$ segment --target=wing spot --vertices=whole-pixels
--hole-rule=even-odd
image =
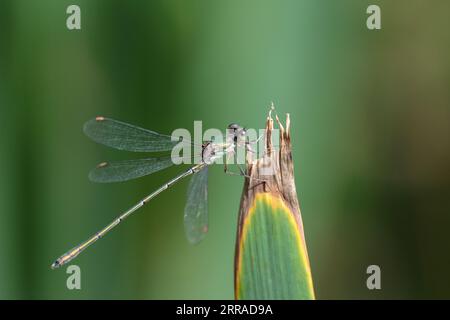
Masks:
[[[97,121],[104,121],[105,119],[105,118],[101,116],[98,116],[94,119]]]
[[[103,162],[99,164],[98,163],[97,168],[103,168],[109,165],[108,164],[107,162]]]

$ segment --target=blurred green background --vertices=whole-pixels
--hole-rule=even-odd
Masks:
[[[233,299],[233,262],[237,214],[243,182],[239,177],[225,176],[219,166],[210,170],[210,233],[204,242],[193,248],[184,238],[182,218],[187,180],[165,193],[73,261],[81,267],[82,290],[67,290],[65,268],[53,271],[49,267],[55,258],[93,233],[183,168],[173,168],[139,180],[107,186],[88,182],[87,172],[100,161],[136,158],[143,155],[116,151],[94,143],[82,134],[83,122],[100,114],[169,134],[176,128],[192,129],[194,120],[203,120],[204,128],[223,128],[232,121],[255,128],[263,127],[269,103],[274,100],[279,113],[291,112],[296,179],[316,292],[318,299],[450,298],[450,141],[450,26],[448,1],[303,1],[219,0],[138,1],[98,0],[54,1],[0,0],[0,299],[57,299],[97,298],[112,299]],[[81,6],[82,31],[69,31],[66,27],[66,7],[72,3]],[[366,268],[373,263],[382,267],[382,290],[369,291],[366,287]],[[369,31],[366,27],[367,5],[379,4],[382,11],[382,31]]]

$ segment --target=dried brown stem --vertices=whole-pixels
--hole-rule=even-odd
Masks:
[[[282,125],[277,115],[275,116],[279,129],[279,149],[275,151],[272,140],[274,129],[274,123],[270,109],[266,122],[265,145],[265,156],[260,159],[253,160],[247,157],[247,173],[250,177],[246,179],[243,189],[241,200],[238,222],[238,228],[236,245],[235,266],[237,262],[236,257],[239,257],[239,245],[242,232],[243,223],[255,198],[255,194],[268,192],[281,199],[289,208],[293,214],[297,223],[300,233],[304,239],[304,235],[300,209],[295,185],[294,170],[291,145],[290,128],[290,117],[287,113],[285,127]]]

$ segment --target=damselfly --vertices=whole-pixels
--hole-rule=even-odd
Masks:
[[[186,171],[177,176],[163,185],[121,214],[108,225],[84,242],[69,251],[57,259],[50,267],[57,268],[72,260],[83,251],[114,228],[129,216],[165,190],[183,178],[193,175],[188,187],[188,193],[184,213],[184,223],[186,235],[189,241],[194,244],[200,242],[208,231],[207,186],[208,166],[225,156],[234,155],[238,147],[244,146],[249,150],[249,143],[246,139],[246,130],[236,124],[230,124],[227,130],[226,139],[222,142],[206,142],[202,144],[201,160]],[[170,151],[179,142],[193,144],[189,141],[173,141],[172,136],[162,134],[112,119],[102,117],[98,117],[87,122],[84,126],[84,131],[86,135],[96,142],[120,150],[139,152],[157,152]],[[167,156],[107,163],[101,163],[88,174],[91,181],[104,183],[124,181],[141,177],[167,168],[173,164],[171,157]],[[239,174],[246,176],[241,167]]]

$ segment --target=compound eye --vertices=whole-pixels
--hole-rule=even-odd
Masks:
[[[237,124],[233,123],[228,125],[228,129],[232,129],[232,130],[236,131],[239,127]]]

